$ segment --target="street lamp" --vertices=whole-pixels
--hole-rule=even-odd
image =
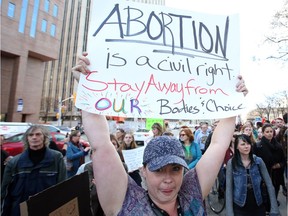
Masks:
[[[61,126],[62,124],[62,118],[61,120],[62,116],[62,103],[68,100],[70,100],[74,98],[73,95],[72,96],[63,100],[62,101],[60,96],[58,99],[58,114],[59,112],[58,120],[58,126]]]

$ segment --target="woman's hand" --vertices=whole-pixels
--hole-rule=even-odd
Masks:
[[[90,64],[90,62],[88,58],[87,59],[88,54],[87,52],[83,52],[82,56],[79,56],[78,59],[77,65],[72,68],[72,72],[74,77],[78,82],[79,80],[80,76],[80,72],[81,73],[85,75],[87,75],[90,71],[88,67]]]
[[[245,84],[245,82],[242,76],[241,75],[237,75],[239,76],[237,77],[239,81],[238,82],[236,85],[236,91],[239,92],[243,92],[243,93],[245,97],[248,93],[248,90]]]

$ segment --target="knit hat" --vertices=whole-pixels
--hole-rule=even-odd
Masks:
[[[147,145],[144,151],[143,160],[143,165],[147,165],[148,169],[153,172],[169,164],[178,164],[182,166],[187,169],[189,169],[184,159],[185,157],[183,149],[181,144],[179,140],[166,136],[162,136],[154,138],[147,144]]]

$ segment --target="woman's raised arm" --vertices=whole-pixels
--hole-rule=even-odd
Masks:
[[[94,151],[92,156],[94,176],[96,184],[97,192],[100,203],[106,215],[116,215],[120,210],[124,201],[128,183],[128,176],[124,169],[121,161],[119,155],[110,141],[110,136],[109,127],[105,116],[82,111],[82,117],[85,133],[87,135],[92,151]],[[79,79],[79,73],[87,74],[89,71],[88,67],[89,63],[89,59],[86,57],[88,53],[84,53],[83,56],[79,57],[77,65],[73,67],[72,71],[76,79]]]

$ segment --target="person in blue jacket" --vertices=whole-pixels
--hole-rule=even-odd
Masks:
[[[242,134],[236,137],[234,145],[234,155],[228,162],[226,168],[226,215],[233,216],[266,216],[266,211],[264,201],[261,191],[261,185],[263,180],[265,182],[269,196],[271,207],[269,215],[278,216],[280,214],[276,199],[274,188],[266,167],[262,159],[253,154],[252,147],[252,143],[248,135]]]
[[[190,169],[194,168],[202,156],[202,153],[198,144],[194,142],[194,137],[192,131],[187,127],[182,127],[182,128],[179,133],[179,138],[182,144],[184,152],[185,152],[185,160],[189,168]]]
[[[63,181],[66,179],[66,170],[62,154],[59,152],[48,148],[50,132],[42,126],[38,125],[33,125],[23,134],[23,141],[25,150],[21,153],[9,160],[5,168],[1,190],[1,215],[4,216],[9,215],[20,216],[20,203],[26,201],[29,197]]]
[[[76,175],[78,169],[85,161],[85,157],[88,153],[90,149],[90,147],[88,146],[84,146],[80,141],[81,132],[76,130],[70,133],[69,141],[67,144],[66,159],[67,177],[69,178],[75,175]]]

